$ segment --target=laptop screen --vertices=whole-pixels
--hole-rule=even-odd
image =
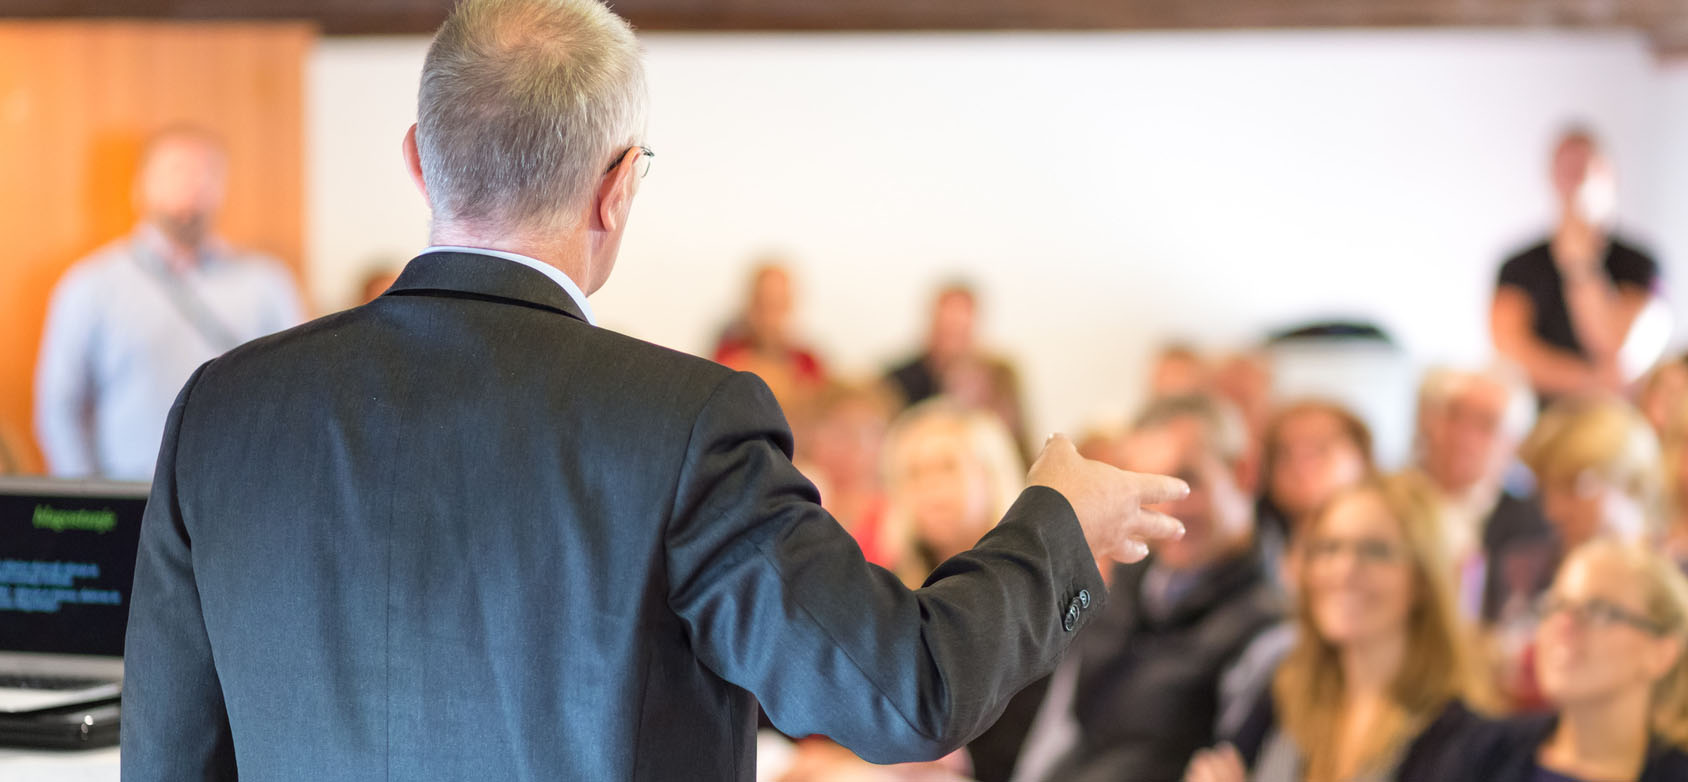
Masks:
[[[140,529],[147,493],[147,485],[30,479],[0,479],[0,651],[111,656],[122,656]]]

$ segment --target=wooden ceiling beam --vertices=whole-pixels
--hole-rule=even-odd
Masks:
[[[1161,30],[1385,27],[1458,27],[1558,29],[1633,29],[1647,34],[1663,54],[1688,54],[1688,3],[1683,0],[615,0],[614,7],[642,29],[668,31],[899,31],[1040,30]],[[0,0],[0,16],[14,18],[108,18],[182,20],[305,19],[331,35],[408,34],[431,32],[445,16],[453,0]]]

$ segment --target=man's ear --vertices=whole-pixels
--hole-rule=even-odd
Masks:
[[[426,184],[423,177],[419,151],[416,139],[417,125],[413,123],[409,128],[406,133],[401,146],[407,170],[418,189],[431,207]]]
[[[627,218],[638,181],[637,158],[643,153],[639,147],[629,149],[611,171],[602,177],[595,195],[595,207],[593,215],[594,228],[607,232],[612,232],[620,228]]]

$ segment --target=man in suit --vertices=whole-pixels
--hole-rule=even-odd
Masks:
[[[609,276],[643,170],[644,86],[637,45],[626,23],[592,0],[465,0],[440,30],[424,63],[418,122],[404,140],[405,157],[433,212],[432,246],[377,301],[244,346],[199,368],[171,410],[142,536],[126,655],[123,773],[126,780],[751,780],[757,700],[787,734],[824,734],[875,762],[940,757],[984,729],[1014,691],[1046,673],[1105,595],[1093,556],[1140,560],[1147,540],[1181,534],[1177,521],[1141,507],[1184,494],[1183,483],[1083,461],[1064,438],[1052,440],[1002,524],[912,592],[868,563],[789,461],[791,435],[767,388],[755,377],[595,328],[585,297]]]

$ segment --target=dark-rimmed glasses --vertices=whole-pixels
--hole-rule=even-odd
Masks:
[[[1543,621],[1561,613],[1568,614],[1579,626],[1603,628],[1619,625],[1627,625],[1652,635],[1662,635],[1667,631],[1661,624],[1609,601],[1597,598],[1578,603],[1551,595],[1545,595],[1538,603],[1536,610],[1537,617]]]
[[[634,164],[638,167],[636,172],[641,179],[648,175],[651,166],[651,162],[655,155],[655,151],[646,146],[638,145],[622,152],[605,170],[601,176],[611,173],[631,149],[640,149],[640,156]]]

